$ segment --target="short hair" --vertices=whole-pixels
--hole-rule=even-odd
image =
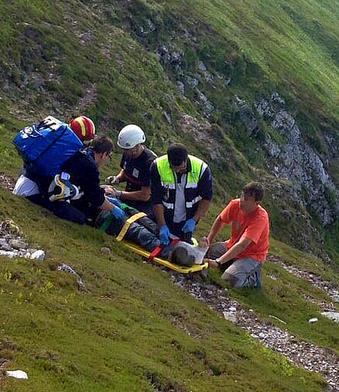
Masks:
[[[109,137],[105,136],[96,136],[92,141],[90,145],[94,152],[98,154],[107,153],[111,153],[113,149],[113,142]]]
[[[255,201],[259,202],[263,200],[264,194],[264,188],[260,183],[256,182],[250,182],[244,186],[242,191],[243,191],[244,196],[254,197]]]
[[[180,242],[175,245],[175,246],[171,254],[170,261],[175,264],[186,266],[192,266],[195,262],[195,258],[194,254],[190,251],[190,247],[193,246],[186,243]]]
[[[188,152],[186,148],[183,144],[179,143],[172,143],[168,148],[167,153],[168,159],[170,164],[174,166],[178,166],[182,164],[183,162],[187,160],[188,156]]]

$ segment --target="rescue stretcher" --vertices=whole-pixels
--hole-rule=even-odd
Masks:
[[[126,247],[136,254],[144,257],[147,261],[155,263],[166,267],[177,272],[188,274],[189,273],[199,272],[208,268],[208,263],[196,264],[189,266],[182,266],[171,262],[158,256],[161,251],[160,247],[155,248],[152,252],[150,252],[135,244],[128,241],[124,240],[124,237],[132,223],[147,215],[142,212],[137,213],[128,218],[125,223],[120,232],[116,238],[117,241],[122,243]],[[101,226],[99,230],[105,231],[109,225],[110,222],[106,220]],[[194,238],[193,242],[197,247],[197,242]]]

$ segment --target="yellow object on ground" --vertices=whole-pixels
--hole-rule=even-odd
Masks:
[[[151,261],[164,266],[175,271],[182,273],[191,273],[198,272],[204,270],[208,268],[208,263],[194,265],[189,267],[182,266],[172,263],[167,260],[163,259],[159,257],[154,257]],[[142,248],[141,247],[127,241],[122,241],[123,244],[135,253],[148,259],[149,259],[151,253]]]
[[[198,272],[208,268],[208,263],[201,264],[197,264],[189,267],[181,266],[170,262],[170,261],[163,259],[159,257],[150,257],[152,253],[148,251],[139,246],[127,241],[124,241],[123,239],[129,228],[131,224],[147,214],[140,212],[128,218],[116,239],[117,241],[121,242],[135,253],[148,259],[148,260],[164,266],[175,271],[182,273],[189,273]],[[193,243],[197,246],[197,241],[194,239],[192,239]]]

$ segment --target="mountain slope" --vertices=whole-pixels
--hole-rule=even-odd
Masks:
[[[338,25],[338,1],[278,1],[270,5],[263,1],[105,1],[19,1],[0,3],[0,171],[13,179],[20,170],[21,161],[10,142],[19,128],[48,114],[67,119],[82,112],[94,118],[100,132],[116,138],[118,130],[127,123],[136,122],[145,129],[149,145],[161,154],[173,140],[186,142],[191,152],[204,158],[211,165],[215,179],[215,200],[210,212],[199,226],[198,236],[206,233],[213,219],[225,203],[239,192],[245,182],[255,178],[263,181],[268,190],[265,202],[272,219],[271,258],[320,277],[331,286],[338,285],[338,196]],[[167,274],[142,262],[109,237],[89,227],[79,227],[59,220],[42,210],[0,188],[0,220],[12,218],[20,227],[31,245],[45,249],[48,259],[43,263],[0,256],[0,358],[6,359],[7,369],[19,368],[28,372],[29,381],[20,381],[0,378],[0,386],[6,391],[102,391],[106,390],[215,391],[321,391],[327,388],[322,376],[295,367],[283,356],[273,352],[175,285]],[[297,341],[304,341],[338,354],[338,328],[321,314],[323,304],[338,309],[328,293],[284,269],[281,264],[268,262],[264,268],[264,287],[260,292],[227,290],[227,294],[247,310],[251,309],[261,321],[286,330]],[[79,291],[75,277],[56,270],[61,263],[67,263],[81,275],[88,291]],[[206,281],[196,280],[207,287],[225,287],[217,272],[210,271]],[[120,154],[116,150],[111,167],[105,169],[104,176],[118,170]],[[288,243],[325,258],[328,253],[335,263],[329,263],[293,248]],[[108,256],[100,251],[104,245],[113,248]],[[308,320],[315,317],[320,321],[312,325]]]

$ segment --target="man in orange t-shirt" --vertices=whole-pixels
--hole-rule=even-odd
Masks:
[[[233,199],[218,216],[213,224],[207,237],[207,241],[210,246],[208,253],[208,257],[209,267],[214,268],[221,267],[224,271],[222,278],[229,281],[233,287],[261,287],[261,267],[266,258],[269,246],[269,219],[268,214],[264,208],[258,204],[262,201],[264,194],[264,190],[261,184],[255,182],[251,182],[244,187],[240,199]],[[228,241],[212,244],[214,239],[220,231],[227,224],[231,224],[231,237]]]

